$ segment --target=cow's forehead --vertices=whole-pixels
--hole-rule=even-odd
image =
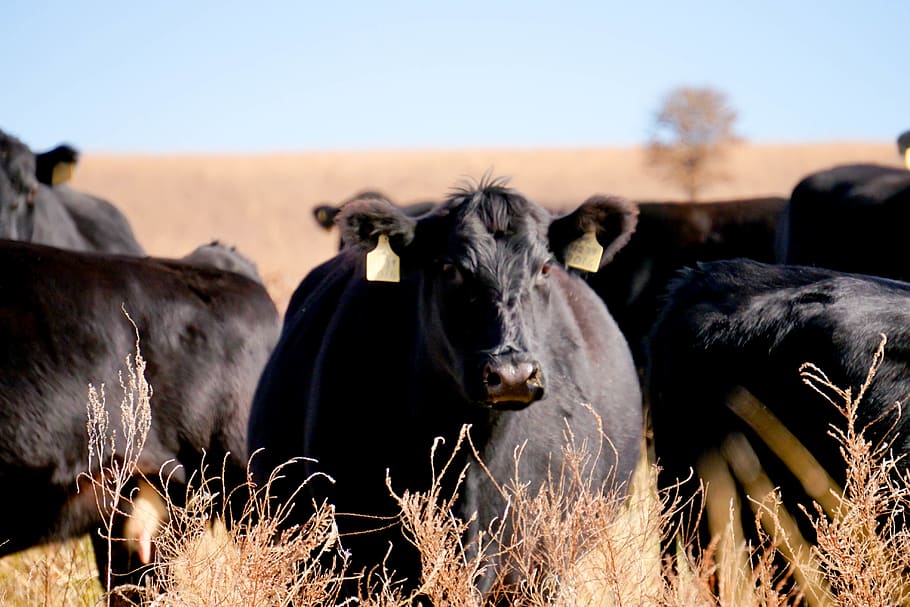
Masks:
[[[549,213],[515,194],[507,196],[478,197],[464,202],[450,214],[451,224],[450,250],[448,254],[485,281],[503,285],[512,283],[525,277],[550,256],[546,234],[549,223]]]
[[[481,238],[488,235],[496,239],[544,239],[549,222],[549,213],[517,192],[495,183],[485,185],[481,184],[477,189],[469,189],[457,190],[442,207],[452,223],[450,227],[464,239]]]

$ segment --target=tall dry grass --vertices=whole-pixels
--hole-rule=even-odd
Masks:
[[[86,536],[76,541],[57,542],[37,547],[0,559],[0,605],[14,607],[22,606],[61,607],[94,607],[98,602],[101,592],[90,539]]]
[[[796,559],[783,569],[777,556],[796,553],[774,489],[753,496],[761,546],[745,545],[735,498],[723,504],[714,541],[701,551],[671,523],[673,510],[701,511],[701,503],[680,503],[672,491],[655,491],[656,468],[642,461],[627,499],[621,500],[591,481],[586,471],[604,445],[579,445],[567,434],[561,466],[539,490],[516,477],[499,486],[510,506],[503,519],[473,538],[465,535],[470,523],[452,516],[455,497],[436,482],[428,492],[391,493],[398,500],[405,537],[421,551],[422,574],[415,591],[406,592],[399,579],[380,562],[369,574],[348,570],[330,505],[324,503],[304,526],[284,527],[289,506],[272,500],[269,483],[251,489],[251,498],[234,526],[226,527],[215,497],[226,490],[215,475],[196,484],[180,505],[167,501],[167,522],[153,539],[158,559],[139,592],[149,604],[167,606],[220,605],[229,606],[358,604],[385,607],[415,604],[478,606],[501,604],[552,606],[650,605],[671,606],[901,605],[909,602],[910,532],[903,525],[910,489],[899,471],[900,455],[890,441],[871,444],[863,428],[856,428],[857,408],[884,355],[884,342],[872,363],[866,383],[856,393],[833,386],[820,369],[807,365],[802,370],[805,381],[827,396],[844,416],[845,427],[831,431],[841,444],[848,475],[831,518],[820,505],[809,513],[819,537],[809,559]],[[52,556],[59,547],[41,548],[30,552],[45,555],[17,570],[2,560],[0,579],[13,580],[0,590],[3,605],[107,605],[120,594],[104,595],[75,565],[87,550],[87,541],[67,544],[62,558]],[[93,460],[107,472],[108,483],[96,487],[108,496],[98,502],[105,515],[114,507],[122,516],[137,516],[121,492],[132,468],[109,458],[110,442],[118,432],[140,446],[148,429],[142,414],[123,416],[130,428],[111,429],[104,401],[93,392],[88,409],[92,438]],[[151,391],[143,379],[143,359],[138,351],[127,359],[122,406],[138,412],[149,406]],[[674,558],[661,558],[661,539],[676,538],[678,547]],[[359,580],[356,596],[345,596],[351,579]],[[724,484],[723,475],[715,475],[707,482]],[[459,448],[470,448],[462,434]]]
[[[152,390],[145,377],[146,363],[140,352],[138,328],[124,308],[124,314],[133,327],[136,335],[136,352],[125,359],[126,378],[122,371],[117,374],[122,395],[119,407],[120,429],[112,428],[104,384],[97,388],[89,383],[86,428],[89,447],[87,469],[80,480],[91,489],[97,509],[102,519],[102,527],[97,531],[107,544],[108,556],[106,563],[101,564],[104,587],[113,586],[111,554],[115,543],[131,541],[141,543],[145,539],[149,539],[154,530],[139,512],[136,497],[127,490],[137,473],[138,462],[151,426],[151,404]],[[118,535],[118,520],[131,517],[141,521],[139,535],[135,540]]]
[[[818,533],[818,544],[815,550],[823,574],[841,605],[864,606],[906,605],[910,600],[910,530],[907,526],[907,512],[910,506],[910,477],[903,460],[907,455],[905,447],[889,436],[875,442],[867,435],[868,428],[856,427],[858,408],[883,359],[886,340],[883,336],[865,382],[856,389],[836,387],[819,368],[808,363],[800,369],[804,381],[830,401],[847,422],[844,428],[833,428],[830,433],[838,442],[847,470],[845,485],[833,516],[829,519],[821,506],[817,505],[811,514],[813,525]],[[893,403],[894,411],[882,411],[882,419],[895,412],[898,419],[901,414],[902,402]]]

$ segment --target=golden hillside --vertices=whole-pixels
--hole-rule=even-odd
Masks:
[[[317,228],[310,210],[320,202],[341,200],[364,188],[380,189],[401,203],[422,199],[437,199],[462,177],[479,177],[486,171],[511,177],[513,186],[550,208],[568,208],[594,193],[620,194],[638,200],[679,198],[682,194],[671,184],[662,181],[645,167],[641,147],[585,149],[320,152],[246,156],[116,156],[84,154],[73,182],[74,187],[106,198],[118,205],[132,222],[138,238],[152,256],[180,256],[214,237],[234,245],[257,263],[280,308],[308,270],[334,253],[338,238]],[[811,171],[841,163],[866,162],[900,165],[900,159],[892,142],[770,145],[739,145],[728,158],[728,180],[704,192],[706,200],[763,195],[787,195],[800,178]]]

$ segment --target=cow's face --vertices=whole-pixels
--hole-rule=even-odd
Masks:
[[[562,272],[562,253],[571,242],[592,230],[606,248],[601,266],[627,241],[636,223],[637,209],[621,198],[593,197],[568,216],[554,220],[550,213],[498,182],[459,191],[431,215],[413,220],[385,201],[357,201],[346,206],[339,219],[345,245],[373,249],[380,234],[389,236],[393,248],[401,257],[403,279],[418,278],[420,285],[419,323],[429,358],[437,370],[450,378],[466,400],[493,408],[518,409],[544,397],[548,370],[542,366],[542,351],[559,338],[560,326],[554,319],[565,317],[551,309],[551,280],[554,272]]]
[[[0,132],[0,238],[16,240],[27,240],[31,239],[34,210],[34,200],[38,187],[35,165],[35,159],[30,149],[17,139]]]

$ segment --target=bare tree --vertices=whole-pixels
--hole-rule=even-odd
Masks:
[[[693,87],[683,86],[672,90],[664,98],[654,118],[653,130],[647,146],[646,161],[648,165],[683,188],[689,200],[694,201],[707,184],[724,178],[725,174],[720,168],[726,152],[731,145],[740,140],[733,130],[737,115],[730,105],[724,93],[709,87]]]

